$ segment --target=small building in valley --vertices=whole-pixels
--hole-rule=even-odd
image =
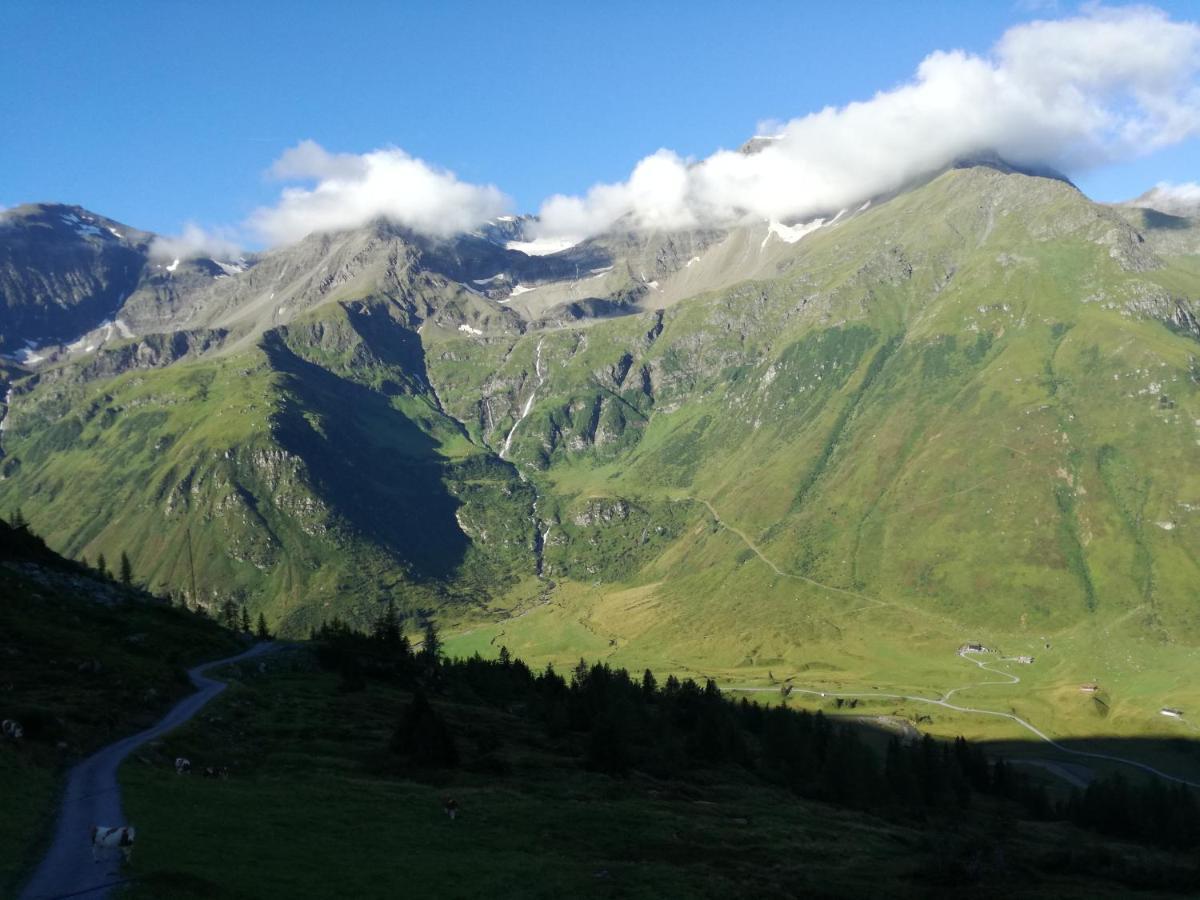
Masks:
[[[990,652],[989,648],[977,642],[968,642],[959,648],[959,654],[972,653],[983,653]]]
[[[1181,719],[1184,715],[1181,709],[1163,707],[1160,711],[1161,715],[1173,718]]]
[[[1080,685],[1079,689],[1081,693],[1093,694],[1099,691],[1099,685],[1095,683],[1087,683]]]

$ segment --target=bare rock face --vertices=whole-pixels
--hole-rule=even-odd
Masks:
[[[146,265],[150,235],[77,207],[52,204],[18,206],[0,216],[0,352],[11,355],[31,344],[35,346],[70,339],[114,315],[126,297],[135,289]]]

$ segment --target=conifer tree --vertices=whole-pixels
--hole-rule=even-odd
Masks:
[[[126,552],[122,551],[120,559],[120,565],[119,576],[121,584],[127,587],[132,586],[133,575],[131,562]]]
[[[389,597],[384,611],[374,623],[372,637],[390,647],[396,647],[401,643],[402,629],[402,619],[396,609],[394,598]]]
[[[241,608],[241,631],[247,634],[251,633],[251,620],[247,608],[244,604]]]
[[[260,611],[257,624],[257,637],[262,640],[269,640],[271,637],[264,614]]]
[[[227,629],[234,631],[238,630],[239,623],[238,610],[237,606],[231,598],[225,600],[221,606],[220,615],[220,620]]]
[[[99,575],[103,577],[108,577],[108,573],[106,561],[104,554],[100,553],[97,558],[96,570]]]
[[[438,767],[455,767],[459,758],[455,741],[442,717],[432,706],[422,691],[417,689],[409,706],[405,709],[400,722],[392,737],[390,746],[393,752],[406,756],[416,765]]]
[[[427,621],[424,632],[424,641],[422,649],[422,657],[426,663],[436,666],[440,659],[442,652],[442,642],[435,622],[431,619]]]

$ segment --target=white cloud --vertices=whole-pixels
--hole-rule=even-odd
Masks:
[[[304,141],[284,153],[273,165],[270,173],[279,179],[315,182],[309,186],[285,187],[276,206],[261,208],[251,215],[248,226],[270,244],[295,241],[312,232],[354,228],[381,217],[426,234],[443,236],[467,230],[508,211],[509,201],[495,186],[481,186],[460,181],[452,172],[438,169],[395,148],[378,150],[362,154],[331,154],[313,141]]]
[[[150,258],[155,261],[185,259],[203,257],[228,260],[241,254],[238,244],[226,230],[208,231],[193,223],[187,223],[179,236],[156,236],[149,247]]]
[[[774,219],[803,218],[852,206],[968,156],[992,150],[1014,164],[1050,166],[1071,173],[1144,154],[1200,133],[1200,27],[1173,20],[1151,7],[1090,7],[1077,18],[1032,22],[1009,29],[986,57],[955,51],[931,53],[920,65],[911,81],[866,100],[813,113],[778,126],[780,137],[752,156],[724,150],[695,163],[664,149],[640,162],[626,182],[596,185],[584,197],[553,196],[542,205],[537,236],[581,238],[605,230],[622,217],[634,227],[684,228],[701,224],[726,225],[745,218]]]
[[[1161,182],[1149,191],[1132,201],[1130,205],[1149,208],[1170,214],[1184,216],[1200,216],[1200,183],[1194,182],[1175,184]]]

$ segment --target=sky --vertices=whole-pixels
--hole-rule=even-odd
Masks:
[[[580,237],[627,213],[650,225],[815,213],[926,164],[930,154],[996,135],[1012,154],[1051,155],[1089,196],[1106,201],[1125,200],[1159,183],[1200,181],[1200,128],[1186,119],[1199,105],[1196,49],[1182,24],[1200,18],[1197,0],[1161,0],[1153,10],[1020,0],[1016,2],[769,2],[444,3],[156,2],[88,3],[6,0],[0,8],[0,207],[38,200],[75,203],[130,225],[172,236],[259,246],[291,241],[314,227],[334,228],[380,213],[429,231],[457,229],[500,212],[541,212],[548,237]],[[717,151],[736,148],[765,122],[788,135],[783,147],[748,166]],[[1042,34],[1027,24],[1037,20],[1090,21],[1092,30]],[[1095,36],[1098,21],[1115,16],[1111,48]],[[1100,125],[1088,118],[1100,104],[1110,116]],[[1098,84],[1096,73],[1110,71],[1119,84]]]

